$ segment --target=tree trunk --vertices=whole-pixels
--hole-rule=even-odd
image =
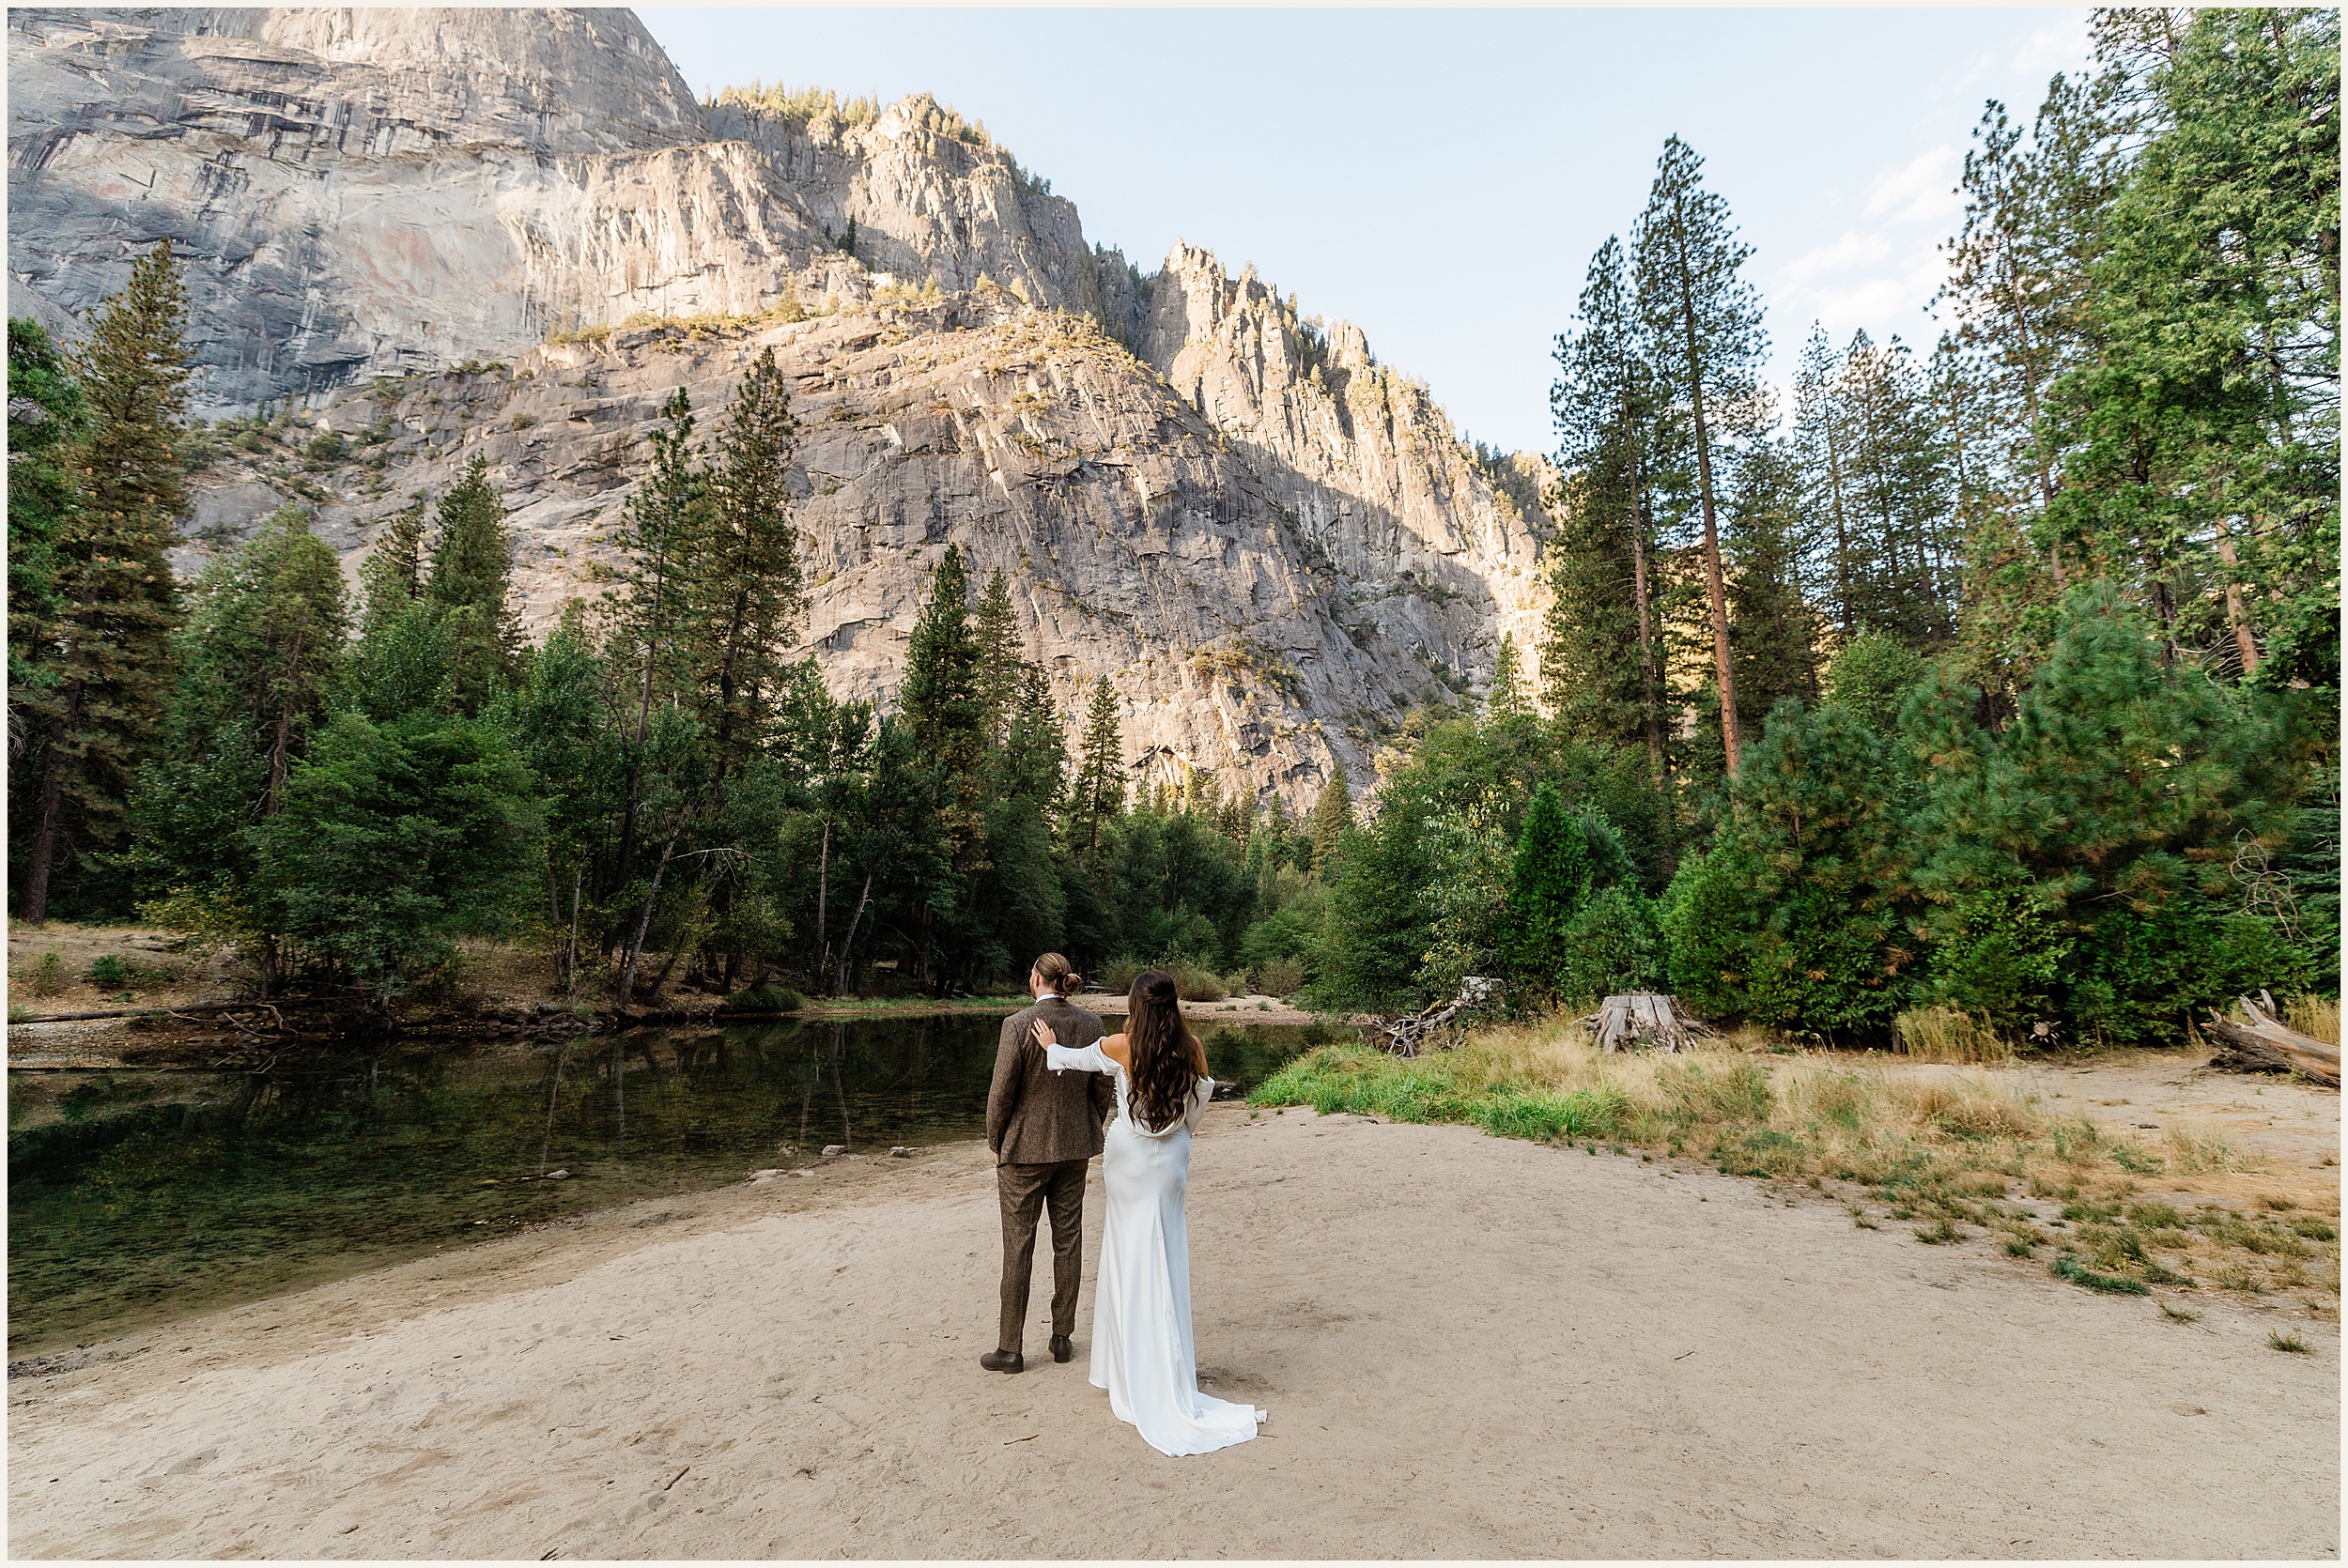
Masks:
[[[1650,624],[1649,589],[1645,550],[1646,509],[1643,499],[1631,517],[1635,609],[1638,616],[1645,731],[1653,779],[1660,789],[1666,776],[1661,719],[1659,684]]]
[[[1726,773],[1735,775],[1740,758],[1740,733],[1736,703],[1723,574],[1719,547],[1709,433],[1704,401],[1702,360],[1693,308],[1693,281],[1687,263],[1684,238],[1680,243],[1681,317],[1685,335],[1704,529],[1703,552],[1708,594]]]
[[[852,978],[852,962],[853,942],[868,902],[873,878],[873,871],[869,869],[862,891],[842,946],[834,994],[844,994]]]
[[[827,937],[827,882],[828,842],[831,823],[827,815],[824,822],[821,850],[819,856],[818,936],[819,959],[819,973],[827,973],[829,966],[829,948]]]
[[[2255,673],[2259,661],[2256,638],[2245,614],[2238,576],[2236,549],[2222,516],[2217,522],[2217,551],[2228,570],[2225,584],[2225,596],[2228,618],[2242,663],[2242,673],[2246,680]]]
[[[78,682],[69,688],[63,715],[44,744],[44,757],[35,807],[36,828],[28,849],[26,876],[21,916],[30,926],[45,925],[48,890],[59,835],[65,755],[61,740],[77,727],[83,701],[83,687]]]
[[[636,930],[630,943],[617,990],[618,1001],[624,1007],[631,1003],[633,985],[642,948],[657,905],[660,884],[682,829],[681,825],[670,836],[657,868]]]

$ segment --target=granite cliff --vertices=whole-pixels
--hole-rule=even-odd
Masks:
[[[269,403],[293,419],[272,439],[225,446],[200,474],[183,566],[236,540],[287,496],[301,495],[354,567],[387,515],[482,451],[507,493],[527,622],[540,627],[610,574],[615,525],[661,400],[678,384],[714,414],[749,360],[769,343],[796,378],[804,438],[795,476],[814,601],[806,638],[836,690],[887,699],[929,570],[948,542],[1017,584],[1031,646],[1071,708],[1083,683],[1108,673],[1125,699],[1127,749],[1160,778],[1195,767],[1306,803],[1341,757],[1362,779],[1406,713],[1481,689],[1504,633],[1528,647],[1540,615],[1538,463],[1490,470],[1463,449],[1426,388],[1376,361],[1358,329],[1309,319],[1254,276],[1183,244],[1150,277],[1085,239],[1075,209],[962,118],[920,95],[882,109],[818,98],[699,104],[632,15],[608,11],[214,10],[10,12],[10,306],[63,320],[117,286],[134,252],[165,237],[187,261],[203,407],[225,414]],[[348,460],[303,464],[296,447],[324,426],[363,439]]]

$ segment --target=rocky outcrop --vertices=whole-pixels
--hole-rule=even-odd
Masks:
[[[355,566],[387,514],[418,489],[437,494],[478,450],[508,494],[526,621],[540,627],[610,575],[616,525],[660,403],[679,384],[714,412],[757,349],[771,343],[796,377],[804,438],[796,473],[814,593],[806,643],[837,690],[888,700],[927,576],[948,542],[1016,584],[1032,648],[1072,710],[1086,681],[1106,673],[1127,700],[1127,747],[1166,777],[1194,766],[1306,804],[1339,758],[1365,779],[1402,715],[1481,690],[1504,633],[1529,647],[1540,618],[1538,469],[1496,467],[1462,448],[1426,388],[1377,361],[1358,329],[1309,319],[1254,276],[1182,244],[1151,277],[1086,241],[1075,210],[977,130],[922,95],[882,109],[818,98],[697,103],[632,16],[596,11],[11,11],[11,298],[74,314],[118,285],[135,251],[166,236],[186,258],[206,411],[300,407],[301,438],[319,423],[369,439],[347,464],[318,471],[250,434],[199,476],[184,566],[236,540],[289,494],[317,505],[321,530]]]

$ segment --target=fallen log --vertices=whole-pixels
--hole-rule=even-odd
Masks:
[[[1675,1052],[1693,1049],[1698,1039],[1719,1038],[1718,1033],[1685,1010],[1672,995],[1658,993],[1620,993],[1607,996],[1597,1012],[1579,1022],[1588,1028],[1602,1053],[1646,1047]]]
[[[1463,976],[1460,993],[1452,1001],[1379,1026],[1385,1038],[1381,1046],[1390,1053],[1406,1058],[1415,1057],[1429,1045],[1440,1050],[1451,1044],[1453,1020],[1497,1005],[1506,990],[1500,980],[1482,976]]]
[[[2227,1070],[2296,1073],[2334,1089],[2341,1086],[2340,1048],[2290,1028],[2277,1017],[2271,997],[2262,992],[2260,1001],[2237,998],[2243,1020],[2232,1020],[2213,1012],[2205,1030],[2218,1045],[2210,1066]]]

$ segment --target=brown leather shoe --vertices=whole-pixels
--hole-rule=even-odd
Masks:
[[[1024,1370],[1024,1358],[1022,1353],[1017,1351],[1003,1351],[998,1349],[985,1353],[981,1357],[981,1365],[986,1370],[1016,1375]]]
[[[1070,1335],[1057,1334],[1051,1337],[1049,1346],[1054,1361],[1061,1363],[1069,1362],[1073,1358],[1073,1345]]]

